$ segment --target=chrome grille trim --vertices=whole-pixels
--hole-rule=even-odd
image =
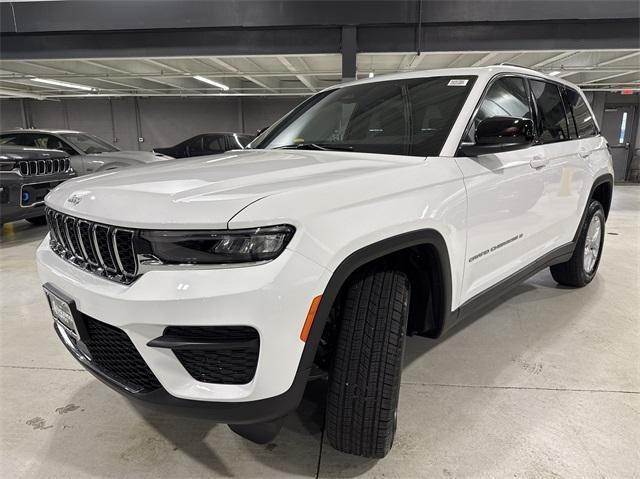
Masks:
[[[55,159],[50,159],[22,161],[17,162],[20,173],[24,176],[40,176],[49,174],[53,174],[70,171],[70,159]]]
[[[126,276],[132,277],[136,275],[138,269],[137,264],[133,239],[134,239],[134,231],[121,228],[114,228],[111,240],[113,249],[119,270]],[[125,262],[123,259],[125,253],[118,250],[118,236],[124,236],[126,241],[126,236],[129,236],[128,242],[131,248],[131,258],[133,262],[133,268],[132,270],[127,263],[125,266]]]
[[[119,228],[79,218],[58,212],[47,206],[45,213],[50,230],[50,244],[52,251],[66,261],[80,268],[110,280],[125,284],[130,284],[139,276],[137,255],[135,249],[135,243],[136,231],[124,228]],[[121,247],[126,251],[119,252],[117,240],[130,242]],[[127,247],[132,248],[129,252]]]
[[[64,220],[65,229],[66,233],[72,253],[75,257],[83,261],[85,259],[80,247],[77,235],[76,224],[76,218],[70,216],[66,216]]]
[[[89,264],[93,266],[99,266],[92,239],[92,223],[85,220],[78,220],[76,224],[80,246],[83,253],[84,257]]]
[[[98,224],[94,224],[92,237],[100,266],[109,273],[117,273],[116,264],[112,249],[110,237],[111,235],[111,229],[109,226]]]
[[[69,251],[70,249],[64,226],[64,216],[60,213],[55,213],[55,219],[56,227],[60,243],[65,250],[65,251]]]

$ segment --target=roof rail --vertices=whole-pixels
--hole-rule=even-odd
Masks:
[[[495,66],[510,66],[519,68],[535,72],[539,74],[544,72],[540,72],[540,71],[533,68],[528,67],[512,63],[504,62],[497,65],[492,65]]]

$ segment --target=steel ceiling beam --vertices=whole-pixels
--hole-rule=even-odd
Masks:
[[[624,72],[606,76],[595,79],[584,81],[580,83],[583,85],[589,84],[592,85],[603,80],[607,80],[613,78],[629,75],[635,73],[637,73],[637,70],[631,70]]]
[[[282,56],[277,56],[278,60],[291,72],[295,74],[296,78],[308,88],[312,92],[316,92],[317,88],[313,84],[305,75],[299,74],[302,72],[298,72],[288,59]]]
[[[266,83],[256,79],[257,74],[247,74],[242,72],[237,68],[222,60],[218,58],[210,58],[209,60],[234,73],[235,73],[249,81],[273,93],[277,93],[277,90]],[[263,76],[272,76],[265,73],[267,72],[262,72],[266,74]]]
[[[22,91],[0,88],[0,95],[5,97],[16,98],[29,98],[33,99],[42,100],[46,99],[46,97],[42,95],[35,94]]]

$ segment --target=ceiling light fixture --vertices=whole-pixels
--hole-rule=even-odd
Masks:
[[[53,85],[63,87],[82,90],[85,91],[98,91],[98,89],[93,87],[62,81],[49,79],[37,78],[31,78],[30,80],[35,82]]]
[[[196,75],[197,76],[193,76],[193,78],[202,82],[212,85],[225,91],[229,90],[228,86],[209,79],[202,76]]]
[[[554,76],[558,75],[562,72],[560,71],[553,71],[549,73],[549,75]]]

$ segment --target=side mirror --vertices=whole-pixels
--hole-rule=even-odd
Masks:
[[[534,140],[534,125],[531,119],[512,117],[492,117],[481,121],[476,129],[475,136],[475,144],[463,143],[461,146],[462,153],[467,156],[474,156],[509,151],[523,148],[531,145]]]

